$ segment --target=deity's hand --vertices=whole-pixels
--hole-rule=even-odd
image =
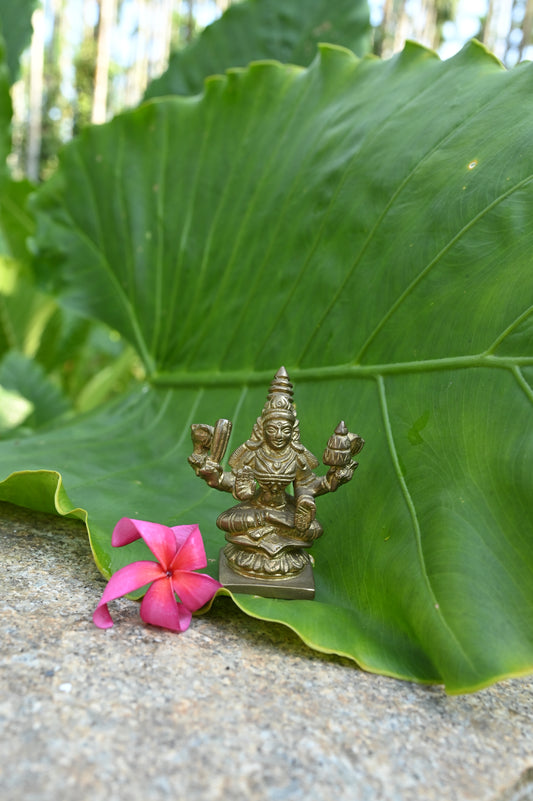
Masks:
[[[256,488],[256,484],[253,472],[250,466],[246,465],[241,469],[234,472],[235,480],[234,496],[239,500],[243,501],[252,498],[255,493]]]
[[[326,475],[326,479],[329,487],[329,491],[333,492],[341,485],[349,482],[352,478],[358,463],[352,460],[348,465],[341,467],[334,466],[329,469]]]
[[[206,482],[210,486],[216,488],[219,486],[220,479],[223,473],[223,468],[218,462],[207,456],[204,466],[199,470],[199,474]]]
[[[298,532],[302,533],[307,531],[309,528],[316,515],[316,505],[314,499],[309,496],[301,496],[297,499],[295,514],[295,526]]]

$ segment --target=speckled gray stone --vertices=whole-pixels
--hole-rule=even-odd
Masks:
[[[209,614],[194,618],[190,630],[180,635],[145,626],[138,617],[138,605],[126,599],[113,603],[114,628],[103,632],[94,627],[90,617],[105,585],[93,563],[84,527],[71,521],[34,514],[5,504],[0,506],[0,550],[2,562],[0,685],[0,800],[5,801],[104,801],[155,799],[306,801],[469,801],[533,801],[533,680],[510,680],[471,696],[447,697],[441,687],[425,687],[363,673],[347,660],[311,652],[286,628],[246,618],[228,599],[218,599]]]

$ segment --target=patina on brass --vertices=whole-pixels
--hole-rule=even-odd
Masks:
[[[318,476],[313,472],[319,463],[315,456],[301,443],[299,425],[293,400],[293,388],[285,368],[281,366],[271,383],[267,400],[260,416],[256,421],[249,439],[234,451],[229,460],[230,471],[225,471],[221,465],[231,433],[231,421],[219,418],[215,427],[197,423],[191,427],[194,449],[189,461],[196,473],[212,487],[232,494],[239,503],[218,516],[217,525],[225,533],[227,544],[220,554],[220,582],[231,590],[278,598],[314,598],[314,581],[308,549],[324,531],[316,518],[315,497],[336,490],[341,485],[351,480],[358,463],[351,458],[362,449],[365,440],[347,430],[345,423],[341,421],[328,441],[323,457],[324,464],[330,468],[324,476]],[[292,484],[294,495],[287,493]]]

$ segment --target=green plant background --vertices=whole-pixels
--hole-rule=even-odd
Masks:
[[[322,42],[337,44],[347,47],[360,56],[370,51],[370,30],[369,7],[365,0],[306,0],[304,7],[299,0],[248,0],[230,6],[219,20],[208,27],[186,47],[172,54],[165,74],[150,83],[146,93],[147,99],[171,94],[186,95],[202,92],[204,79],[211,75],[224,73],[226,69],[245,66],[251,61],[273,59],[287,63],[308,66],[315,56],[318,44]]]
[[[172,523],[200,523],[213,575],[223,538],[213,522],[229,501],[196,479],[187,464],[190,424],[228,417],[234,421],[233,448],[249,436],[275,370],[284,363],[294,383],[303,441],[318,457],[341,417],[367,441],[353,483],[319,500],[318,514],[326,533],[314,547],[317,601],[292,602],[235,595],[235,602],[249,614],[285,623],[316,649],[347,655],[367,669],[414,680],[444,683],[450,692],[468,691],[531,669],[533,659],[531,523],[533,504],[532,208],[532,65],[508,71],[475,42],[447,63],[414,44],[386,63],[326,44],[308,69],[265,61],[208,79],[202,96],[156,99],[97,128],[90,128],[63,151],[58,172],[33,195],[35,265],[42,284],[71,311],[107,324],[132,345],[143,362],[146,379],[120,397],[88,413],[58,418],[30,434],[14,430],[0,447],[0,498],[37,509],[85,518],[96,560],[105,576],[144,553],[142,544],[114,551],[109,542],[114,523],[123,515]]]

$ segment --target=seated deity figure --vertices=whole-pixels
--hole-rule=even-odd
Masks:
[[[219,420],[216,427],[196,425],[191,428],[195,452],[188,458],[196,473],[212,487],[232,494],[239,503],[218,516],[217,525],[225,534],[227,544],[223,553],[228,566],[235,573],[258,582],[273,579],[289,580],[310,569],[310,558],[307,551],[324,530],[316,518],[315,497],[336,490],[338,486],[351,480],[357,464],[351,457],[363,447],[362,438],[348,432],[342,421],[330,439],[324,455],[324,463],[331,466],[326,475],[321,477],[313,472],[320,465],[315,456],[301,443],[299,425],[293,400],[293,388],[286,371],[282,366],[272,381],[265,405],[253,428],[250,438],[233,452],[229,460],[230,471],[224,471],[221,462],[231,427],[228,420]]]

